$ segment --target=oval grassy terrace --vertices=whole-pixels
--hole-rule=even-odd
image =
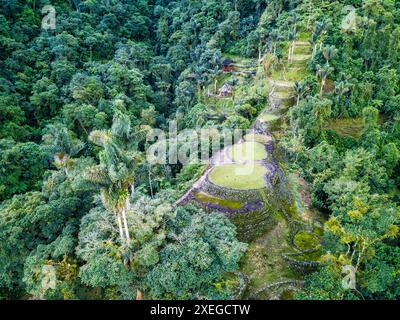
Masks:
[[[224,199],[214,196],[211,195],[205,192],[196,192],[194,195],[196,199],[197,200],[202,203],[209,203],[217,205],[221,207],[230,209],[234,209],[238,210],[243,208],[243,204],[241,202],[237,201],[233,201]]]
[[[261,121],[265,122],[269,122],[276,121],[280,119],[280,117],[276,115],[267,113],[264,113],[260,115],[258,119]]]
[[[248,190],[263,189],[265,186],[265,176],[268,172],[268,169],[260,163],[252,162],[253,163],[239,164],[228,164],[220,166],[216,166],[210,173],[208,177],[209,181],[214,184],[221,187],[238,190]]]
[[[295,236],[293,241],[296,247],[301,250],[309,250],[318,249],[320,245],[320,242],[317,237],[313,234],[308,232],[302,231],[298,233]]]
[[[229,148],[227,152],[230,158],[234,161],[242,162],[247,161],[260,161],[268,158],[268,154],[263,144],[253,141],[248,141],[241,143],[237,144]]]
[[[267,144],[271,142],[272,140],[273,139],[269,136],[261,134],[253,133],[249,133],[251,134],[248,134],[243,137],[245,141],[252,142],[256,142],[264,144]]]

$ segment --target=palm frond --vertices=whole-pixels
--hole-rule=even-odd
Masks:
[[[89,136],[89,140],[93,143],[99,146],[103,146],[104,147],[106,143],[112,139],[112,137],[110,131],[100,130],[94,130],[96,131],[92,131]]]
[[[103,165],[98,165],[88,168],[84,174],[84,178],[90,182],[102,185],[107,185],[111,182],[106,169]]]
[[[72,157],[78,154],[79,152],[85,148],[85,143],[78,139],[74,139],[71,144],[70,149],[70,156],[72,156]]]
[[[54,155],[54,160],[55,164],[58,169],[66,165],[70,157],[69,156],[69,155],[63,152],[59,152]]]
[[[131,123],[130,119],[128,115],[118,110],[117,110],[114,116],[113,122],[111,130],[112,134],[118,137],[118,138],[127,139],[129,138],[131,131]]]

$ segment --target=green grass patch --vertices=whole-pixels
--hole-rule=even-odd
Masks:
[[[224,112],[228,114],[234,114],[234,107],[235,103],[232,99],[228,98],[224,98],[222,99],[215,99],[215,111],[218,112]]]
[[[295,67],[300,67],[299,69],[295,71],[291,71],[288,67],[286,67],[286,71],[284,74],[279,70],[273,72],[271,76],[269,77],[275,80],[290,81],[300,81],[302,80],[308,75],[306,67],[307,62],[305,60],[305,62],[293,64],[292,66]]]
[[[333,119],[329,120],[324,128],[326,130],[333,130],[339,135],[343,137],[352,137],[356,139],[359,139],[361,135],[363,127],[363,119],[361,118],[346,118],[342,119]]]
[[[288,252],[294,252],[289,246],[286,241],[288,231],[287,226],[283,221],[279,225],[272,230],[267,232],[260,238],[250,243],[245,255],[242,259],[240,265],[240,270],[250,277],[250,281],[247,293],[247,297],[251,296],[256,291],[262,287],[277,281],[284,279],[295,279],[299,276],[291,269],[283,258],[281,253]]]
[[[276,86],[275,87],[275,91],[293,91],[293,87],[295,83],[296,82],[291,81],[271,81],[271,85],[274,82],[275,82]]]
[[[302,61],[306,61],[310,59],[311,57],[311,55],[309,54],[294,54],[293,57],[293,61],[295,62],[300,61],[298,62]]]
[[[308,41],[311,39],[311,35],[310,32],[306,31],[303,31],[299,33],[297,37],[297,41]]]
[[[263,145],[257,142],[251,141],[241,143],[237,144],[229,148],[228,154],[231,159],[235,161],[259,161],[268,158],[268,154]]]
[[[358,140],[361,136],[363,128],[363,120],[361,116],[357,118],[342,118],[332,119],[328,121],[324,128],[326,130],[332,130],[337,132],[340,136],[345,137],[352,137]],[[383,124],[388,120],[383,115],[379,115],[378,122],[379,126]]]
[[[305,232],[300,232],[295,235],[294,239],[294,243],[296,247],[302,250],[309,250],[318,248],[319,244],[320,244],[318,239],[313,235],[311,233]]]
[[[322,238],[324,234],[324,229],[320,227],[314,227],[313,232],[315,234],[319,237]]]
[[[207,193],[203,192],[196,192],[194,196],[199,202],[206,203],[216,204],[222,207],[228,208],[231,209],[241,209],[243,208],[243,204],[241,202],[228,200],[213,196]]]
[[[258,163],[249,163],[245,164],[229,164],[215,167],[211,172],[208,177],[210,181],[216,185],[227,188],[239,190],[246,190],[261,189],[265,187],[265,183],[264,178],[267,172],[268,172],[267,168]]]
[[[270,122],[279,120],[280,118],[279,116],[271,114],[265,113],[264,113],[259,116],[259,120],[266,122]]]
[[[273,96],[277,98],[283,98],[281,99],[289,98],[293,97],[293,92],[289,90],[278,90],[274,92]]]
[[[297,177],[294,174],[290,173],[287,175],[291,193],[293,197],[293,203],[294,207],[292,211],[291,212],[293,218],[298,219],[299,219],[299,214],[300,214],[306,210],[306,209],[301,193],[301,189],[304,187],[300,185],[300,184]]]
[[[260,134],[248,134],[244,136],[244,140],[249,141],[257,142],[259,143],[266,144],[270,142],[271,140],[272,139],[268,136],[267,136]]]
[[[311,52],[311,47],[305,46],[296,46],[294,50],[294,55],[309,55]]]
[[[287,79],[288,79],[292,81],[300,81],[304,79],[308,74],[308,72],[306,66],[306,61],[299,66],[300,62],[297,66],[300,68],[295,70],[290,70],[288,69],[287,75]]]
[[[306,253],[293,256],[291,257],[294,259],[300,261],[319,261],[321,257],[322,254],[320,250],[316,250],[316,251]]]

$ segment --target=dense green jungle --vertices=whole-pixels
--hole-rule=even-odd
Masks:
[[[5,0],[0,0],[0,300],[400,300],[400,0]],[[238,139],[220,139],[219,132],[240,132]],[[155,161],[149,156],[166,151],[163,161]],[[176,161],[174,150],[180,150],[185,161]],[[218,151],[208,145],[216,135]],[[148,139],[155,132],[165,132],[156,139]],[[202,161],[199,149],[209,157]]]

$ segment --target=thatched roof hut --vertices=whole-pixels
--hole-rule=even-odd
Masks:
[[[233,90],[232,86],[226,83],[219,89],[219,96],[223,97],[224,96],[228,96],[232,95],[233,91]]]

